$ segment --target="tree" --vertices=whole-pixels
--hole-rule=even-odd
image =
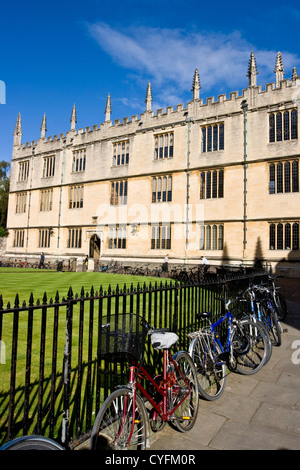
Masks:
[[[9,163],[5,161],[1,161],[0,164],[0,227],[4,229],[6,228],[7,214],[8,203],[9,189],[9,177],[8,175],[10,167],[10,163]]]

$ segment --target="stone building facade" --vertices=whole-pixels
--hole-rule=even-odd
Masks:
[[[248,70],[248,87],[240,94],[236,92],[203,101],[200,97],[200,78],[196,68],[193,80],[191,102],[152,112],[152,90],[149,82],[146,94],[145,111],[139,116],[111,121],[111,97],[107,98],[104,121],[100,125],[76,130],[76,107],[72,110],[70,130],[58,136],[46,137],[46,116],[42,119],[41,136],[37,141],[21,144],[21,118],[19,114],[15,127],[9,196],[7,256],[36,258],[42,250],[48,259],[82,259],[87,255],[95,261],[119,260],[125,262],[160,263],[168,253],[170,262],[196,264],[204,254],[212,264],[253,264],[256,257],[274,266],[292,267],[296,270],[300,259],[299,242],[300,205],[299,188],[299,122],[300,80],[294,67],[290,79],[285,79],[281,54],[275,60],[275,82],[262,87],[257,85],[257,65],[252,52]]]

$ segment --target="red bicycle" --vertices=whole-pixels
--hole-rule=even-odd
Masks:
[[[197,373],[193,361],[187,352],[181,351],[171,357],[169,349],[178,341],[178,336],[166,329],[154,329],[140,316],[132,314],[125,314],[120,318],[113,315],[102,324],[103,337],[101,343],[103,349],[111,354],[121,354],[125,353],[129,355],[129,379],[127,384],[112,392],[104,402],[98,413],[92,430],[90,442],[90,450],[144,450],[150,447],[150,425],[153,431],[161,430],[166,422],[173,423],[182,432],[188,431],[194,426],[197,416],[199,403]],[[162,374],[154,377],[147,371],[138,359],[145,344],[146,338],[150,333],[153,348],[162,350],[163,359]]]

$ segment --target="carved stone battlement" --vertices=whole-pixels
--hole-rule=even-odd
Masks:
[[[151,109],[152,95],[151,85],[149,81],[146,96],[146,111],[139,116],[135,115],[111,121],[111,99],[109,94],[106,103],[104,122],[76,130],[77,117],[75,103],[73,107],[70,121],[71,125],[70,131],[51,137],[46,137],[46,116],[44,115],[41,128],[41,138],[25,144],[21,144],[21,119],[19,114],[14,133],[14,140],[13,159],[34,154],[55,151],[67,145],[76,145],[81,142],[115,138],[115,137],[133,133],[139,129],[155,127],[161,125],[171,125],[186,118],[187,114],[195,119],[206,119],[210,116],[223,115],[240,112],[240,102],[244,99],[249,99],[248,106],[270,106],[274,101],[278,102],[278,94],[290,91],[290,95],[285,95],[281,101],[295,101],[295,95],[300,85],[300,79],[294,67],[291,79],[283,79],[284,73],[280,51],[277,55],[274,72],[276,76],[276,82],[267,83],[264,90],[256,82],[257,69],[254,55],[252,51],[250,58],[248,72],[249,84],[248,88],[242,90],[240,95],[238,90],[230,92],[228,98],[225,93],[218,95],[217,99],[213,96],[207,97],[205,101],[200,98],[200,81],[197,68],[193,80],[193,99],[184,106],[184,104],[157,109],[155,114]],[[299,102],[300,91],[296,97]]]

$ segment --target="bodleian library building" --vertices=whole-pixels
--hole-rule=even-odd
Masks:
[[[104,122],[84,129],[76,129],[76,107],[72,109],[69,132],[47,138],[46,115],[42,119],[40,139],[25,144],[21,142],[22,131],[20,113],[17,118],[14,134],[7,227],[9,231],[5,257],[38,260],[41,252],[45,253],[46,260],[75,260],[79,271],[85,257],[89,256],[89,269],[93,270],[95,265],[115,260],[127,264],[161,264],[167,254],[171,265],[197,265],[204,255],[212,265],[252,266],[256,259],[278,271],[300,277],[299,225],[300,220],[299,173],[300,144],[299,129],[300,78],[295,67],[286,79],[281,52],[275,57],[274,80],[263,88],[257,84],[257,66],[255,56],[251,52],[248,70],[248,87],[242,91],[203,100],[200,96],[200,78],[197,68],[192,78],[191,101],[152,112],[152,89],[149,81],[146,91],[145,110],[141,115],[111,121],[111,96],[107,98]]]

